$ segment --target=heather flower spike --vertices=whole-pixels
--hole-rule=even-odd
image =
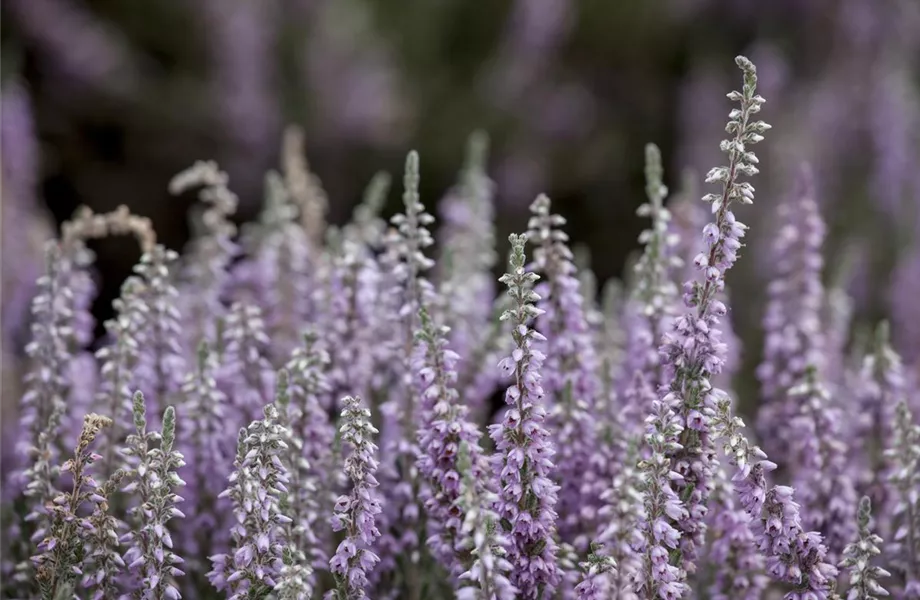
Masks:
[[[752,120],[765,100],[755,93],[757,79],[755,66],[746,58],[739,55],[735,61],[745,77],[742,92],[731,92],[729,98],[740,105],[731,111],[726,131],[732,136],[720,145],[728,160],[728,166],[713,168],[705,180],[721,185],[722,192],[704,195],[704,200],[711,204],[714,220],[704,227],[703,236],[709,250],[699,254],[694,262],[700,275],[696,280],[687,282],[684,296],[685,312],[676,319],[672,331],[665,336],[661,350],[671,376],[671,382],[662,402],[674,408],[681,431],[678,445],[668,454],[679,477],[672,480],[672,485],[681,497],[686,511],[676,522],[680,535],[680,552],[673,556],[675,564],[690,573],[695,571],[697,554],[704,541],[707,505],[715,459],[711,428],[719,392],[713,388],[711,380],[721,372],[726,358],[726,348],[721,338],[720,322],[727,312],[726,305],[715,297],[724,289],[726,272],[736,262],[746,226],[736,220],[731,208],[734,203],[751,204],[754,188],[740,177],[757,174],[757,158],[748,148],[762,139],[761,134],[769,128],[764,122]]]
[[[857,511],[858,531],[858,539],[847,546],[840,567],[849,571],[849,577],[850,589],[847,595],[847,600],[875,600],[890,595],[878,581],[891,575],[886,570],[871,564],[881,552],[882,539],[871,531],[870,527],[871,515],[871,500],[864,495],[859,502]]]
[[[73,595],[75,586],[82,573],[82,558],[89,535],[93,530],[93,525],[82,509],[89,502],[94,500],[98,485],[89,473],[89,468],[102,457],[89,449],[101,430],[111,425],[111,420],[99,415],[91,414],[86,416],[80,436],[72,457],[61,466],[61,472],[70,473],[73,479],[71,492],[57,494],[47,507],[50,522],[44,538],[38,545],[39,554],[32,558],[37,568],[35,577],[42,600],[55,600]]]
[[[522,598],[537,600],[551,594],[560,581],[560,573],[556,564],[555,511],[558,487],[553,481],[555,448],[545,427],[546,411],[543,405],[544,391],[542,384],[541,369],[545,356],[534,346],[547,340],[544,336],[528,325],[543,312],[533,304],[541,298],[531,289],[538,276],[525,269],[525,250],[526,236],[513,234],[509,237],[512,248],[509,271],[499,279],[507,286],[512,305],[500,318],[511,321],[515,346],[510,356],[503,359],[499,366],[505,374],[513,377],[513,382],[507,389],[504,396],[508,409],[501,423],[488,427],[496,449],[493,461],[495,484],[499,495],[497,511],[502,529],[513,540],[507,556],[513,567],[511,580]]]
[[[376,455],[377,447],[372,438],[379,431],[370,423],[370,412],[358,397],[345,397],[343,401],[341,433],[343,442],[349,445],[351,450],[345,461],[345,471],[352,484],[351,493],[338,497],[331,523],[334,531],[345,531],[345,539],[341,541],[329,564],[336,581],[336,588],[327,593],[326,600],[353,600],[366,598],[367,574],[379,562],[379,558],[372,550],[374,542],[381,536],[374,519],[381,511],[381,503],[376,490],[378,485],[375,475],[378,465]]]
[[[463,521],[457,547],[458,551],[469,552],[471,560],[469,569],[460,575],[461,587],[456,593],[458,600],[515,600],[518,591],[509,580],[509,573],[513,567],[506,557],[510,540],[501,530],[498,516],[493,509],[497,501],[496,494],[476,480],[470,457],[470,448],[466,442],[461,442],[458,454],[458,469],[461,475],[461,490],[460,505],[463,509]]]
[[[601,554],[603,546],[592,542],[586,561],[579,564],[584,574],[584,579],[575,587],[575,595],[578,600],[602,600],[610,597],[611,590],[609,578],[617,572],[617,563],[612,557]]]
[[[896,406],[895,429],[891,444],[885,453],[888,465],[888,477],[889,493],[893,499],[891,513],[893,520],[893,538],[886,551],[893,571],[903,583],[904,595],[908,598],[920,594],[920,492],[920,425],[916,424],[907,403],[903,400]]]

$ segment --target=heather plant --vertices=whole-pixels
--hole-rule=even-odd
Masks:
[[[198,193],[192,239],[182,255],[158,242],[148,221],[121,208],[105,215],[80,210],[48,247],[46,270],[36,284],[18,428],[4,429],[18,455],[2,463],[2,598],[286,599],[533,600],[830,599],[920,596],[920,435],[916,412],[918,374],[892,350],[885,324],[867,344],[852,321],[853,301],[835,274],[825,274],[821,207],[806,175],[771,221],[752,211],[774,267],[767,289],[759,390],[725,387],[741,364],[739,340],[730,332],[728,280],[748,233],[734,211],[753,202],[758,160],[751,149],[770,127],[756,118],[763,104],[753,63],[738,56],[742,77],[720,147],[727,160],[705,178],[720,188],[692,205],[692,184],[669,198],[660,150],[646,147],[646,197],[638,213],[651,221],[625,279],[599,283],[584,252],[568,238],[564,207],[539,194],[521,235],[511,235],[507,274],[494,279],[496,215],[484,133],[472,135],[458,182],[431,213],[421,199],[419,154],[406,159],[402,210],[387,221],[388,175],[375,176],[348,224],[337,225],[321,183],[303,156],[303,133],[293,128],[285,136],[280,170],[266,177],[265,204],[256,223],[235,225],[237,203],[228,175],[214,162],[198,162],[172,180],[172,194]],[[123,285],[98,341],[90,309],[97,291],[90,241],[128,233],[140,241],[141,259]],[[758,437],[756,446],[739,413],[756,419]]]

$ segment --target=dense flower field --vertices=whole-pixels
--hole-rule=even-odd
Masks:
[[[849,320],[845,305],[822,287],[824,224],[804,166],[792,198],[776,209],[757,417],[750,431],[733,412],[732,372],[739,367],[725,276],[739,257],[747,228],[733,212],[753,202],[758,160],[751,148],[767,134],[754,64],[738,56],[744,85],[727,96],[732,106],[721,148],[727,163],[708,172],[704,203],[668,201],[658,148],[647,146],[644,251],[625,289],[610,282],[599,296],[591,271],[575,259],[562,218],[545,195],[534,200],[525,232],[511,236],[506,272],[497,282],[491,182],[485,172],[487,141],[474,134],[459,182],[439,205],[440,229],[419,198],[419,156],[407,155],[402,212],[386,223],[379,214],[390,185],[387,175],[376,176],[348,226],[327,227],[325,193],[302,161],[297,131],[289,132],[281,173],[269,173],[262,217],[238,233],[232,222],[237,200],[217,164],[202,161],[172,179],[172,193],[200,195],[197,235],[181,257],[158,243],[149,221],[121,209],[103,215],[80,211],[47,247],[46,269],[33,302],[30,359],[17,427],[4,430],[3,515],[3,598],[405,598],[409,599],[690,598],[735,599],[920,598],[920,387],[890,346],[884,322],[865,352],[847,351]],[[89,240],[115,235],[135,236],[143,253],[134,275],[124,282],[103,346],[91,353],[93,281]],[[491,400],[497,391],[504,403],[496,414]]]

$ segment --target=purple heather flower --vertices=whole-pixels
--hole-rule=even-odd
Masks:
[[[639,216],[651,218],[651,227],[641,233],[639,240],[644,246],[644,251],[635,266],[634,284],[627,310],[634,313],[629,331],[627,368],[631,372],[641,370],[647,373],[650,384],[656,389],[666,382],[666,373],[661,364],[662,360],[657,349],[663,334],[671,328],[678,303],[678,291],[670,273],[681,266],[681,259],[675,252],[677,239],[672,230],[670,211],[662,205],[668,191],[662,182],[663,173],[660,152],[655,144],[648,144],[645,149],[646,160],[645,171],[648,202],[641,204],[637,212]]]
[[[584,575],[582,580],[575,588],[575,597],[579,600],[603,600],[611,597],[611,577],[615,576],[618,568],[616,561],[612,557],[601,554],[602,545],[592,543],[586,560],[579,565]]]
[[[143,254],[134,271],[144,279],[143,300],[150,310],[143,335],[145,343],[140,349],[139,363],[135,371],[134,386],[144,392],[146,397],[152,400],[152,407],[165,406],[181,388],[183,374],[186,368],[185,354],[182,345],[182,321],[177,305],[178,291],[172,281],[171,266],[178,258],[178,253],[157,244]]]
[[[672,482],[682,480],[684,476],[672,469],[672,461],[667,457],[682,449],[678,441],[684,428],[674,410],[674,396],[670,394],[661,399],[654,399],[646,424],[645,441],[650,455],[639,463],[639,468],[643,473],[643,494],[644,514],[637,524],[644,537],[636,547],[644,556],[637,587],[640,597],[651,599],[677,600],[687,592],[686,573],[680,566],[670,564],[670,554],[679,548],[681,533],[673,524],[687,521],[689,516],[685,505],[672,487]],[[645,378],[640,371],[635,375],[640,380]]]
[[[556,563],[555,523],[558,486],[553,482],[554,468],[552,460],[555,450],[545,426],[546,410],[543,405],[544,392],[541,370],[545,356],[534,346],[546,341],[545,337],[527,324],[543,312],[533,305],[541,298],[530,288],[539,276],[525,270],[525,252],[526,236],[512,235],[510,239],[512,247],[509,272],[499,280],[506,285],[514,304],[502,316],[502,320],[510,320],[513,326],[514,351],[499,364],[502,371],[515,379],[504,395],[508,408],[501,423],[488,427],[496,449],[493,461],[494,476],[499,496],[497,510],[502,528],[512,541],[507,556],[513,567],[511,580],[523,599],[538,600],[549,597],[560,581],[561,575]]]
[[[909,365],[920,365],[920,321],[917,317],[917,306],[916,299],[920,294],[920,241],[911,245],[900,258],[891,276],[891,287],[888,294],[893,326],[894,341]]]
[[[181,421],[180,429],[183,452],[190,472],[187,499],[188,526],[179,531],[179,542],[187,559],[191,578],[197,579],[207,570],[203,568],[206,557],[225,549],[228,540],[218,531],[226,526],[227,514],[218,507],[217,499],[225,487],[233,451],[226,438],[228,398],[218,387],[215,375],[218,368],[217,358],[203,341],[198,350],[196,370],[186,376],[181,389],[182,407],[187,416]]]
[[[267,404],[271,395],[273,371],[267,357],[270,340],[266,332],[261,310],[258,305],[236,303],[231,307],[227,320],[224,335],[226,341],[221,368],[218,379],[227,385],[227,393],[237,421],[244,423],[256,417],[260,406]]]
[[[537,246],[534,252],[535,267],[544,274],[546,280],[535,287],[534,291],[541,299],[537,306],[542,313],[537,321],[539,328],[548,335],[548,341],[538,346],[547,356],[541,372],[549,410],[546,426],[553,434],[558,451],[556,462],[558,473],[581,473],[587,475],[592,466],[592,455],[596,448],[599,361],[595,352],[593,332],[587,320],[587,307],[576,276],[572,253],[567,244],[568,236],[560,227],[566,223],[563,216],[552,214],[549,197],[541,195],[532,203],[528,239]],[[596,488],[584,485],[582,478],[561,478],[557,510],[560,516],[558,527],[561,539],[583,550],[597,528],[597,511],[601,505]]]
[[[614,476],[601,496],[604,505],[599,512],[604,528],[598,535],[598,540],[610,547],[610,555],[617,565],[617,570],[611,577],[611,587],[612,597],[618,600],[636,600],[635,585],[642,570],[642,555],[635,549],[643,547],[641,526],[645,515],[644,498],[640,489],[642,484],[642,472],[638,467],[639,443],[634,437],[628,444],[626,450],[616,457],[619,465]]]
[[[484,132],[477,132],[470,136],[467,146],[466,162],[459,181],[440,203],[439,208],[443,222],[439,243],[443,249],[440,258],[440,298],[451,299],[444,312],[445,324],[451,329],[450,345],[461,357],[470,357],[487,335],[495,289],[495,282],[491,272],[496,261],[493,206],[494,184],[485,173],[489,140]],[[475,366],[461,362],[460,372]]]
[[[461,477],[468,476],[476,488],[473,493],[479,495],[488,473],[488,464],[479,446],[480,430],[467,419],[467,408],[460,403],[460,397],[456,389],[458,355],[448,348],[447,327],[436,327],[427,311],[423,307],[420,312],[421,330],[416,334],[417,340],[412,362],[412,371],[420,399],[421,421],[418,433],[419,458],[416,463],[420,473],[429,482],[428,497],[424,500],[427,513],[428,544],[435,556],[455,576],[469,568],[466,552],[457,548],[463,523],[464,510],[461,498]],[[461,445],[466,447],[467,473],[461,473],[458,464]]]
[[[713,540],[706,558],[715,570],[715,578],[708,591],[714,600],[756,600],[761,598],[769,580],[764,574],[764,559],[757,551],[750,525],[751,517],[735,502],[734,491],[725,468],[721,464],[714,470],[713,490],[708,518],[709,530]]]
[[[289,376],[287,371],[281,369],[276,378],[276,401],[279,423],[284,431],[283,437],[287,447],[281,457],[289,473],[288,491],[281,499],[282,512],[292,520],[287,524],[284,537],[289,541],[284,556],[285,568],[282,575],[287,587],[308,588],[303,597],[310,598],[315,580],[311,563],[318,551],[318,542],[315,530],[319,505],[317,491],[319,474],[304,456],[305,443],[300,434],[301,427],[295,430],[292,426],[296,420],[298,426],[304,417],[299,404],[292,404],[289,389]]]
[[[723,394],[718,398],[714,428],[723,441],[723,447],[729,462],[738,469],[732,477],[741,507],[751,519],[750,528],[757,548],[766,561],[766,572],[773,579],[793,586],[793,590],[785,595],[785,600],[828,600],[836,597],[832,592],[838,572],[836,567],[826,560],[826,551],[820,532],[804,532],[799,514],[799,504],[795,502],[793,489],[786,486],[767,487],[766,474],[776,468],[776,464],[769,461],[762,450],[748,442],[743,433],[744,423],[740,418],[731,416],[730,398]]]
[[[517,591],[507,576],[513,567],[506,557],[511,540],[500,530],[499,518],[493,509],[498,500],[497,495],[477,479],[470,456],[470,448],[467,442],[461,442],[458,452],[457,467],[461,476],[459,505],[462,509],[463,518],[459,538],[455,547],[459,552],[469,552],[471,560],[469,569],[460,575],[459,579],[470,584],[455,591],[458,600],[512,600],[516,598]]]
[[[128,511],[134,528],[120,540],[130,546],[123,559],[135,577],[134,587],[143,600],[179,599],[180,595],[173,579],[185,573],[177,566],[185,562],[173,550],[172,533],[166,524],[173,518],[186,516],[175,506],[185,500],[173,491],[186,484],[175,472],[186,464],[181,453],[173,449],[175,440],[175,409],[169,405],[164,412],[162,433],[147,432],[145,397],[141,392],[136,392],[133,401],[133,414],[136,432],[128,438],[126,455],[132,459],[133,468],[130,483],[123,491],[138,495],[139,503]],[[151,442],[159,442],[159,446],[151,447]]]
[[[828,559],[836,565],[845,546],[856,534],[856,524],[853,518],[852,507],[856,503],[857,495],[841,426],[842,416],[838,408],[831,404],[830,394],[814,367],[807,369],[802,379],[787,391],[789,403],[797,408],[787,426],[790,436],[789,458],[793,485],[799,493],[799,500],[802,505],[802,526],[807,530],[819,531],[824,535]]]
[[[375,541],[381,536],[374,519],[381,513],[381,500],[376,490],[378,483],[375,477],[378,465],[376,455],[377,447],[372,438],[379,431],[370,423],[370,412],[357,397],[347,397],[342,400],[341,429],[342,440],[352,448],[345,462],[345,471],[353,486],[349,494],[338,497],[331,523],[334,531],[345,531],[345,536],[328,564],[336,580],[336,589],[327,593],[326,600],[354,600],[366,597],[367,574],[379,561],[379,557],[372,551]]]
[[[118,470],[91,494],[89,499],[95,504],[88,523],[93,527],[89,533],[86,546],[86,565],[82,569],[84,573],[81,585],[92,592],[92,600],[111,600],[118,597],[118,580],[127,568],[119,548],[120,533],[126,525],[110,513],[109,499],[118,489],[127,472],[123,470]]]
[[[169,193],[177,195],[199,187],[198,197],[205,206],[200,217],[199,235],[190,243],[186,259],[182,269],[183,282],[180,288],[180,297],[183,302],[182,312],[188,332],[185,336],[189,351],[194,350],[203,340],[213,344],[216,334],[216,319],[224,315],[226,310],[222,301],[227,291],[229,265],[239,251],[233,239],[237,229],[229,219],[236,213],[238,198],[228,187],[228,176],[212,161],[199,161],[173,177],[169,184]]]
[[[299,523],[295,519],[294,528],[302,527],[305,533],[311,530],[313,538],[312,546],[298,548],[307,554],[316,570],[328,564],[328,556],[332,549],[332,540],[319,523],[321,515],[330,513],[340,488],[344,487],[344,477],[334,465],[335,426],[330,420],[326,407],[331,403],[326,398],[330,392],[330,385],[325,374],[329,364],[329,355],[321,345],[315,332],[309,331],[304,337],[304,344],[294,352],[286,367],[290,379],[288,393],[290,397],[289,419],[292,435],[303,442],[298,456],[309,465],[307,473],[316,488],[315,501],[318,507],[314,514],[304,513]]]
[[[881,552],[882,538],[872,532],[870,528],[871,516],[871,502],[869,497],[865,496],[860,499],[857,512],[858,530],[858,536],[855,541],[849,544],[844,551],[844,557],[839,566],[849,571],[850,590],[847,595],[847,600],[877,600],[890,594],[880,585],[878,579],[890,577],[891,573],[880,567],[870,564]]]
[[[888,465],[888,493],[893,507],[888,513],[893,521],[891,541],[886,551],[892,570],[903,584],[903,598],[914,598],[920,591],[920,426],[916,422],[906,402],[902,400],[896,407],[894,433],[885,455]],[[891,585],[898,598],[900,590]]]
[[[47,505],[48,527],[37,547],[38,552],[32,559],[36,568],[34,579],[41,597],[51,599],[66,595],[83,574],[81,558],[94,526],[83,509],[86,504],[96,499],[98,485],[89,472],[92,465],[102,457],[89,449],[100,431],[111,424],[111,420],[104,416],[91,414],[87,415],[72,457],[60,467],[60,472],[72,474],[72,490],[68,493],[55,493],[55,497]],[[33,592],[27,597],[37,597]]]
[[[825,345],[822,315],[824,304],[824,291],[821,279],[823,264],[821,248],[825,235],[825,227],[814,195],[811,171],[804,166],[798,178],[793,199],[779,207],[779,229],[773,246],[775,274],[768,287],[768,302],[763,323],[765,333],[764,360],[756,371],[762,386],[763,404],[756,424],[766,443],[773,443],[767,449],[770,455],[782,465],[787,463],[788,430],[782,426],[795,414],[795,403],[788,396],[789,389],[801,379],[807,365],[814,365],[823,374]]]
[[[716,297],[724,290],[725,275],[737,259],[746,226],[736,220],[730,208],[733,202],[752,204],[753,188],[748,182],[740,182],[741,175],[751,176],[757,173],[757,159],[749,147],[763,139],[760,134],[770,128],[765,122],[752,120],[765,100],[756,94],[756,68],[747,58],[739,56],[735,61],[744,74],[743,92],[729,92],[729,99],[740,104],[740,108],[732,109],[726,131],[733,136],[719,145],[729,160],[727,166],[713,168],[706,177],[706,182],[721,184],[723,192],[707,194],[703,199],[711,204],[714,221],[706,225],[703,234],[709,248],[694,260],[700,274],[698,280],[686,282],[684,298],[686,311],[675,320],[673,331],[665,335],[662,351],[672,379],[663,403],[674,405],[682,430],[679,448],[672,454],[673,468],[681,477],[671,482],[684,499],[686,513],[678,523],[681,534],[679,562],[688,573],[694,572],[697,552],[704,541],[706,508],[714,453],[710,430],[717,390],[712,388],[711,379],[723,370],[727,350],[721,336],[720,322],[727,312],[726,305]]]
[[[273,403],[264,408],[263,419],[253,422],[239,433],[235,468],[229,478],[229,486],[220,496],[232,499],[236,522],[230,531],[233,539],[231,553],[211,556],[213,568],[207,577],[219,591],[227,591],[234,600],[265,596],[278,584],[283,566],[283,551],[288,542],[283,536],[292,520],[282,512],[282,499],[288,492],[289,472],[280,458],[289,450],[285,438],[289,435],[287,430],[278,423],[278,409]]]
[[[875,445],[882,445],[894,436],[896,424],[896,408],[899,402],[909,396],[904,369],[899,355],[890,345],[888,324],[884,322],[877,325],[872,352],[865,356],[860,374],[858,414],[866,416],[866,431],[861,431],[862,445],[868,449]],[[874,456],[870,455],[868,467],[873,477],[873,492],[869,496],[880,506],[884,506],[884,498],[878,495],[883,463],[883,457],[878,453]]]
[[[369,250],[376,250],[380,248],[386,228],[386,222],[380,216],[391,186],[391,178],[388,173],[381,171],[373,176],[365,189],[361,203],[356,206],[353,212],[351,221],[344,227],[343,238],[363,246]]]

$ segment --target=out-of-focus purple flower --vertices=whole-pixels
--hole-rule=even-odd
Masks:
[[[321,344],[316,333],[311,331],[305,334],[303,346],[295,351],[286,367],[290,379],[288,393],[290,397],[290,425],[293,435],[303,441],[298,456],[309,464],[308,473],[316,488],[314,493],[317,509],[303,514],[303,523],[294,527],[309,528],[316,539],[311,548],[301,548],[312,560],[315,569],[324,568],[328,563],[328,555],[332,549],[332,541],[325,528],[320,526],[321,515],[330,513],[339,491],[344,485],[344,477],[334,464],[335,425],[330,420],[326,407],[331,403],[325,398],[330,392],[330,386],[324,370],[329,366],[329,355]]]
[[[434,554],[449,571],[457,575],[467,570],[469,562],[461,551],[457,548],[463,523],[463,506],[461,500],[461,479],[465,474],[476,488],[473,493],[478,496],[482,493],[480,489],[487,481],[488,465],[479,445],[480,430],[467,419],[467,408],[462,405],[456,387],[458,355],[447,347],[447,328],[436,328],[424,307],[420,314],[421,325],[412,362],[412,370],[420,398],[421,417],[418,438],[420,453],[417,463],[420,473],[430,481],[429,497],[424,500],[428,516],[427,527],[429,535],[428,544]],[[461,474],[458,464],[460,446],[466,446],[468,473]]]
[[[714,471],[714,481],[708,517],[711,537],[713,541],[706,559],[715,569],[715,576],[709,592],[714,600],[755,600],[761,597],[769,579],[764,574],[764,561],[762,556],[758,553],[750,527],[750,516],[735,503],[734,490],[724,466],[720,464]]]
[[[475,480],[469,449],[466,443],[460,443],[457,466],[461,476],[461,495],[459,504],[463,509],[463,520],[456,549],[461,552],[468,552],[471,558],[469,569],[459,576],[460,582],[469,582],[469,586],[463,585],[456,592],[457,600],[514,600],[518,591],[511,583],[508,576],[513,567],[506,557],[511,541],[501,530],[498,516],[493,508],[498,502],[497,495],[481,482]]]
[[[370,411],[362,405],[360,398],[346,397],[343,402],[341,434],[343,441],[351,446],[351,451],[345,462],[345,471],[353,486],[350,494],[339,497],[331,523],[334,531],[344,530],[346,537],[339,545],[329,563],[330,569],[336,580],[336,589],[327,593],[326,600],[348,600],[366,597],[367,573],[379,562],[379,558],[372,550],[374,543],[381,535],[375,523],[376,516],[381,513],[381,500],[376,491],[378,485],[375,475],[378,465],[376,456],[377,448],[372,436],[378,432],[370,422]]]
[[[182,270],[183,281],[180,287],[180,297],[183,301],[182,312],[186,332],[185,338],[188,352],[194,351],[201,342],[214,343],[216,335],[216,322],[227,312],[223,300],[227,292],[228,278],[227,270],[239,250],[233,239],[237,229],[229,219],[235,214],[239,198],[228,188],[228,176],[212,161],[198,161],[190,167],[174,176],[169,185],[169,192],[175,196],[196,188],[200,188],[198,195],[205,207],[200,216],[200,233],[190,244]]]
[[[857,501],[854,477],[843,436],[840,410],[831,404],[830,394],[814,367],[809,367],[799,381],[787,391],[790,406],[797,407],[788,424],[790,444],[788,451],[793,485],[798,492],[802,510],[802,526],[807,530],[819,531],[824,535],[828,559],[836,565],[845,546],[856,535],[856,527],[851,508]]]
[[[261,310],[258,305],[235,303],[231,308],[227,318],[224,335],[226,341],[221,368],[218,380],[228,386],[226,391],[238,423],[245,423],[256,416],[260,407],[268,403],[271,393],[274,372],[266,356],[270,345],[270,340],[266,332]]]
[[[889,301],[893,326],[893,337],[895,343],[909,365],[920,365],[920,319],[918,315],[916,298],[920,296],[920,243],[914,243],[901,257],[891,276],[891,287],[889,291]]]
[[[920,517],[920,436],[920,429],[906,402],[902,400],[897,406],[894,434],[885,452],[888,466],[888,483],[893,507],[890,511],[892,537],[886,552],[894,571],[899,577],[898,587],[903,583],[903,598],[913,598],[920,590]],[[900,590],[893,590],[897,595]]]
[[[556,563],[555,521],[558,486],[552,481],[554,448],[544,424],[547,412],[542,403],[545,393],[542,385],[541,368],[546,357],[534,345],[546,341],[545,337],[527,325],[543,312],[533,305],[541,298],[530,288],[539,276],[525,270],[526,257],[524,250],[527,236],[511,235],[512,249],[509,271],[499,280],[506,285],[514,304],[501,317],[513,324],[514,351],[500,362],[500,369],[515,379],[504,395],[508,408],[501,423],[488,427],[496,449],[493,461],[494,475],[499,496],[497,510],[502,527],[512,540],[507,557],[513,566],[511,580],[523,599],[536,600],[548,597],[560,582],[560,573]]]
[[[488,327],[496,285],[491,271],[496,261],[493,199],[495,186],[486,173],[488,138],[484,132],[475,132],[468,141],[466,162],[458,183],[441,201],[438,208],[443,222],[438,242],[442,247],[439,265],[440,286],[439,291],[442,298],[449,299],[449,305],[444,307],[445,324],[450,328],[451,347],[462,357],[468,359],[488,334]],[[475,367],[461,360],[460,371]]]
[[[70,80],[119,96],[135,92],[140,83],[137,58],[120,32],[70,0],[13,0],[5,6],[10,12],[10,17],[38,50],[43,60],[47,60],[51,68]]]
[[[581,473],[588,479],[596,444],[597,403],[599,363],[594,346],[594,336],[587,319],[587,307],[577,278],[567,235],[561,228],[566,222],[562,215],[552,214],[549,198],[542,194],[532,204],[528,238],[536,247],[534,254],[535,269],[543,273],[546,280],[535,287],[534,292],[541,298],[537,306],[542,313],[537,320],[539,328],[548,335],[548,340],[539,346],[547,356],[541,374],[543,379],[549,413],[546,423],[557,445],[556,465],[560,473]],[[601,505],[597,487],[585,486],[586,478],[562,478],[560,482],[559,501],[556,509],[560,516],[557,526],[562,540],[584,550],[597,528],[597,511]]]
[[[618,566],[616,562],[612,557],[601,554],[602,546],[598,544],[592,544],[586,561],[582,562],[580,566],[584,574],[582,581],[575,588],[575,595],[578,600],[603,600],[611,597],[611,591],[616,594],[616,590],[611,590],[611,579],[616,574]]]
[[[799,514],[799,504],[795,502],[793,489],[787,486],[767,487],[766,474],[776,468],[776,464],[768,460],[765,453],[758,447],[751,445],[743,434],[744,423],[740,418],[732,416],[730,399],[724,394],[718,399],[714,427],[723,441],[723,448],[730,463],[738,469],[732,477],[741,507],[751,519],[750,527],[758,550],[766,560],[766,572],[773,579],[793,586],[793,590],[785,595],[785,600],[801,600],[805,598],[828,600],[835,597],[832,591],[838,573],[836,567],[826,560],[826,551],[820,532],[804,532]]]
[[[757,424],[771,457],[783,465],[787,464],[788,430],[783,427],[796,413],[796,405],[789,397],[788,391],[803,375],[807,365],[814,365],[822,374],[825,366],[825,345],[823,324],[821,319],[824,303],[824,290],[821,278],[823,263],[821,249],[825,235],[825,226],[814,197],[811,172],[803,166],[792,199],[779,207],[779,227],[773,246],[775,274],[768,287],[768,301],[763,323],[765,333],[764,358],[756,372],[761,383],[763,401],[758,416]]]
[[[672,487],[672,482],[682,480],[683,476],[672,469],[672,462],[667,456],[682,449],[678,440],[684,428],[675,412],[674,396],[670,394],[661,399],[656,398],[653,402],[646,423],[645,441],[650,455],[639,463],[639,468],[643,473],[643,497],[644,513],[638,525],[643,537],[636,545],[638,551],[643,552],[643,564],[636,587],[640,597],[674,600],[682,597],[688,590],[686,582],[687,573],[680,566],[670,564],[670,554],[679,548],[681,533],[673,524],[687,521],[689,515],[684,503]],[[639,372],[635,375],[640,381],[637,387],[642,387],[643,374]]]

